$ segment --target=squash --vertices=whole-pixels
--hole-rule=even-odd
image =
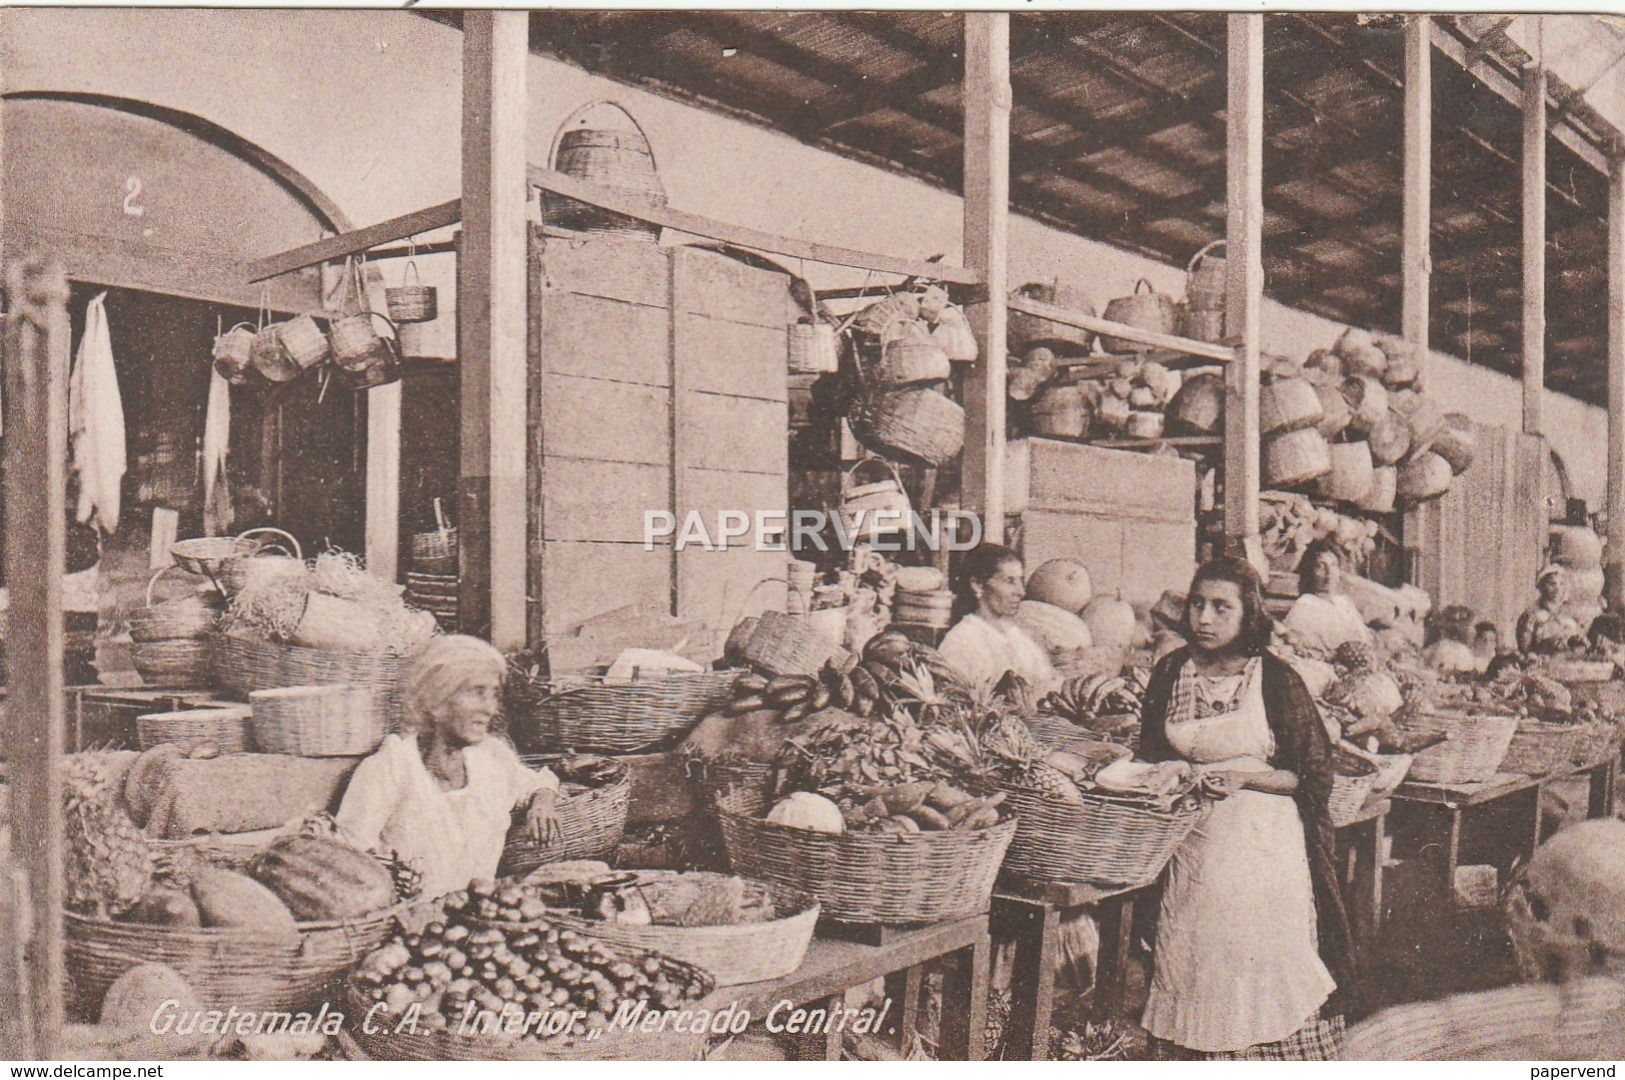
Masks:
[[[839,807],[831,800],[815,793],[798,791],[792,793],[773,807],[765,819],[771,823],[841,835],[845,830],[845,823]]]
[[[296,920],[286,904],[265,886],[242,873],[204,866],[193,873],[192,896],[197,905],[202,923],[206,927],[238,927],[267,932],[283,932],[290,936],[297,935]]]
[[[1049,560],[1036,569],[1028,578],[1025,595],[1029,599],[1044,602],[1074,614],[1081,612],[1093,597],[1092,580],[1086,567],[1077,561],[1062,558]]]
[[[1095,646],[1107,648],[1125,649],[1132,647],[1139,631],[1138,619],[1132,605],[1116,596],[1097,596],[1083,609],[1081,616],[1089,631]]]
[[[250,874],[279,898],[299,921],[319,921],[359,917],[390,907],[396,899],[392,876],[379,860],[333,837],[299,835],[280,838],[251,862]]]
[[[1026,599],[1019,604],[1014,621],[1050,653],[1092,649],[1093,639],[1087,624],[1075,614],[1058,606],[1038,600]]]

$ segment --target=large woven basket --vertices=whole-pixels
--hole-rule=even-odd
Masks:
[[[146,686],[168,688],[197,688],[205,686],[210,682],[212,667],[212,651],[208,641],[190,638],[169,639],[134,643],[131,648],[132,663]]]
[[[1531,776],[1543,776],[1568,770],[1587,763],[1592,751],[1592,729],[1585,725],[1547,723],[1523,718],[1519,723],[1499,770]]]
[[[568,176],[594,184],[653,207],[665,207],[667,200],[650,143],[635,119],[626,108],[616,101],[600,100],[585,103],[566,118],[555,135],[548,159],[551,168]],[[543,190],[541,204],[545,222],[576,231],[623,236],[645,240],[658,240],[660,227],[627,215],[612,212]],[[637,130],[633,131],[573,126],[584,122],[587,112],[599,106],[617,109]]]
[[[246,928],[178,928],[112,921],[65,913],[65,966],[73,981],[79,1007],[94,1016],[108,987],[124,972],[143,963],[164,963],[181,973],[207,1008],[247,1010],[290,1009],[319,1001],[334,979],[352,968],[389,936],[398,908],[390,908],[359,919],[300,923],[294,936]]]
[[[222,608],[218,594],[193,594],[182,598],[153,603],[153,590],[161,576],[180,567],[169,566],[160,569],[149,578],[144,605],[129,616],[128,622],[132,642],[139,644],[191,639],[208,639]]]
[[[374,702],[375,691],[341,684],[335,685],[290,687],[256,691],[249,694],[252,716],[250,723],[254,744],[260,752],[306,757],[361,756],[369,754],[380,744],[386,732]]]
[[[737,759],[725,759],[709,762],[692,759],[686,765],[687,776],[700,788],[701,806],[712,806],[727,802],[734,811],[753,817],[763,816],[773,805],[775,780],[778,770],[773,764]]]
[[[726,799],[718,808],[730,868],[740,876],[801,890],[817,898],[826,917],[855,922],[906,924],[977,914],[988,910],[995,879],[1018,824],[1008,819],[989,829],[908,834],[832,834],[773,823],[734,811],[735,802]]]
[[[1378,767],[1367,759],[1344,751],[1336,753],[1333,785],[1328,801],[1328,812],[1332,826],[1339,827],[1353,820],[1370,799],[1372,789],[1379,777]]]
[[[859,419],[859,436],[886,449],[907,455],[933,466],[945,465],[958,455],[963,445],[965,430],[965,412],[959,404],[934,389],[912,388],[878,394],[868,402]]]
[[[554,805],[559,827],[559,839],[539,845],[527,834],[524,810],[514,810],[498,871],[501,877],[522,876],[545,864],[570,860],[607,859],[613,856],[625,831],[631,804],[631,774],[624,771],[619,778],[601,787],[560,796]],[[526,765],[534,768],[547,763],[527,756]]]
[[[704,716],[727,703],[739,670],[651,674],[623,682],[610,682],[595,676],[579,684],[560,684],[544,689],[529,708],[529,730],[517,732],[523,749],[544,752],[582,751],[623,754],[662,749],[680,739]]]
[[[820,672],[835,650],[833,644],[816,629],[806,617],[779,612],[765,612],[757,618],[753,629],[742,650],[743,657],[754,667],[773,675],[814,675]]]
[[[653,925],[631,926],[549,914],[549,921],[560,926],[571,926],[583,934],[639,950],[657,952],[698,967],[712,976],[719,987],[745,984],[786,976],[800,967],[809,946],[821,908],[809,895],[783,885],[750,882],[746,885],[770,891],[780,916],[768,921],[736,925],[696,926]],[[644,870],[636,872],[641,880],[725,876],[711,873]]]
[[[1124,735],[1114,736],[1098,733],[1082,727],[1052,713],[1042,712],[1025,718],[1026,724],[1039,741],[1052,749],[1076,753],[1080,747],[1090,752],[1098,744],[1104,742],[1122,746],[1131,753],[1138,747],[1140,730],[1137,724]]]
[[[221,754],[241,754],[247,751],[250,710],[245,707],[211,707],[141,715],[137,719],[138,746],[144,751],[163,744],[176,744],[188,751],[204,742],[215,742]]]
[[[563,1037],[542,1041],[459,1032],[455,1025],[440,1030],[423,1023],[397,1025],[398,1017],[369,1013],[376,1003],[350,984],[345,995],[351,1033],[359,1046],[371,1059],[405,1061],[658,1061],[696,1060],[703,1055],[709,1039],[703,1025],[697,1033],[687,1029],[697,1025],[662,1025],[666,1030],[644,1031],[641,1026],[606,1027],[597,1037]],[[687,977],[700,979],[704,985],[715,986],[707,972],[669,957],[660,957],[664,973],[683,972]],[[631,961],[637,954],[618,949]],[[370,1025],[363,1020],[370,1015],[375,1019]]]
[[[385,652],[350,653],[325,651],[250,638],[227,632],[214,637],[214,672],[217,685],[245,700],[255,691],[314,685],[345,685],[373,691],[371,708],[386,733],[398,730],[402,712],[400,689],[401,657]]]
[[[1164,813],[1139,801],[1082,792],[1082,805],[1069,804],[1016,784],[1000,785],[1009,793],[1007,807],[1016,815],[1017,827],[1004,864],[1008,871],[1033,881],[1137,887],[1154,881],[1200,817],[1203,809],[1193,802]]]
[[[1435,784],[1463,784],[1482,783],[1492,778],[1499,770],[1518,727],[1518,718],[1505,716],[1420,714],[1403,722],[1400,726],[1409,732],[1424,735],[1446,733],[1447,739],[1418,753],[1412,764],[1408,779],[1415,782]]]

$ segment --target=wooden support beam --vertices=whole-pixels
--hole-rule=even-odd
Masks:
[[[1526,434],[1543,435],[1543,402],[1545,390],[1546,175],[1547,169],[1546,70],[1538,64],[1523,72],[1523,154],[1522,158],[1523,234],[1522,264],[1523,272],[1522,364],[1523,377],[1523,429]]]
[[[464,14],[462,150],[462,244],[458,265],[458,349],[461,368],[461,426],[459,548],[461,566],[460,621],[465,630],[485,637],[502,650],[525,644],[527,563],[526,438],[528,309],[526,276],[528,235],[526,178],[528,12],[513,10],[470,10]]]
[[[1147,330],[1024,297],[1018,296],[1007,299],[1007,308],[1101,335],[1121,338],[1149,346],[1154,349],[1178,352],[1222,363],[1228,363],[1234,359],[1234,350],[1225,346]]]
[[[65,854],[62,828],[59,759],[63,751],[65,722],[63,656],[62,578],[65,560],[66,438],[70,335],[67,282],[59,265],[28,258],[7,266],[9,309],[3,338],[3,429],[6,579],[10,589],[6,634],[8,684],[2,749],[9,767],[10,848],[24,872],[32,901],[32,926],[26,946],[27,970],[21,973],[30,1005],[31,1031],[25,1035],[37,1058],[51,1058],[59,1047],[63,1014],[62,910]]]
[[[1430,257],[1432,178],[1432,56],[1430,21],[1427,15],[1413,15],[1407,20],[1405,38],[1403,158],[1402,271],[1402,325],[1404,337],[1417,363],[1423,362],[1428,352],[1430,337]]]
[[[1620,611],[1625,602],[1625,155],[1616,153],[1611,162],[1609,200],[1607,262],[1608,270],[1607,434],[1607,594],[1610,608]]]
[[[1261,253],[1263,212],[1262,183],[1264,107],[1263,101],[1264,55],[1263,15],[1229,14],[1228,21],[1227,198],[1227,331],[1236,342],[1233,362],[1227,367],[1224,459],[1225,529],[1227,544],[1267,573],[1259,538],[1260,438],[1260,347],[1263,274]]]
[[[965,27],[963,247],[966,265],[980,273],[987,288],[987,301],[973,305],[967,312],[980,343],[981,355],[963,380],[967,425],[962,461],[963,507],[981,515],[983,539],[1001,543],[1004,538],[1005,495],[1004,483],[1007,328],[1010,126],[1012,94],[1009,78],[1009,13],[965,12]]]
[[[248,281],[256,282],[308,267],[365,252],[378,245],[408,238],[415,235],[456,224],[462,217],[461,200],[450,201],[317,241],[251,262],[247,265]]]

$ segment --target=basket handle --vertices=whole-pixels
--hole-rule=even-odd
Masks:
[[[439,532],[444,535],[449,534],[450,530],[443,509],[441,497],[435,497],[433,500],[433,509]]]
[[[773,583],[785,584],[788,589],[790,584],[786,578],[773,577],[759,580],[748,590],[737,609],[735,617],[730,624],[730,628],[737,625],[743,617],[743,613],[751,598],[762,585]]]
[[[1209,243],[1196,252],[1187,267],[1187,273],[1194,272],[1208,254],[1215,248],[1227,248],[1227,242],[1223,238]]]
[[[170,571],[182,569],[178,564],[171,563],[171,565],[161,568],[151,575],[145,591],[145,606],[151,607],[153,603],[153,587],[162,576]]]
[[[237,540],[242,541],[261,534],[269,534],[284,538],[291,547],[279,544],[275,545],[285,553],[302,560],[302,551],[296,538],[283,530],[272,527],[262,527],[248,530],[238,536]],[[255,554],[261,553],[268,545],[257,544]]]
[[[882,465],[889,473],[892,479],[898,484],[899,488],[905,490],[901,476],[895,464],[887,459],[875,454],[868,454],[847,470],[843,477],[843,496],[848,488],[848,483],[855,475],[858,469],[864,465],[873,463]]]
[[[1135,284],[1134,295],[1140,294],[1140,287],[1144,286],[1147,292],[1152,295],[1156,295],[1155,287],[1150,283],[1148,279],[1142,278]]]
[[[557,170],[557,154],[564,134],[574,124],[583,118],[585,114],[595,107],[606,105],[614,108],[621,112],[630,122],[649,147],[651,163],[657,173],[659,168],[652,143],[648,138],[647,134],[636,119],[619,101],[607,98],[589,100],[568,114],[554,134],[547,159],[549,170]]]
[[[421,278],[414,259],[409,258],[407,266],[402,279],[402,287],[407,287],[407,275],[411,276],[413,284],[421,287]]]
[[[243,329],[255,332],[257,328],[252,324],[246,321],[241,321],[217,336],[222,337],[229,335],[239,329]]]

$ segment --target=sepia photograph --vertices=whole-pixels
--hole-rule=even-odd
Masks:
[[[476,9],[0,7],[0,1059],[130,1066],[72,1075],[141,1078],[223,1062],[980,1061],[1503,1061],[1539,1077],[1608,1077],[1625,1053],[1625,827],[1617,803],[1625,717],[1625,17],[1460,11]]]

